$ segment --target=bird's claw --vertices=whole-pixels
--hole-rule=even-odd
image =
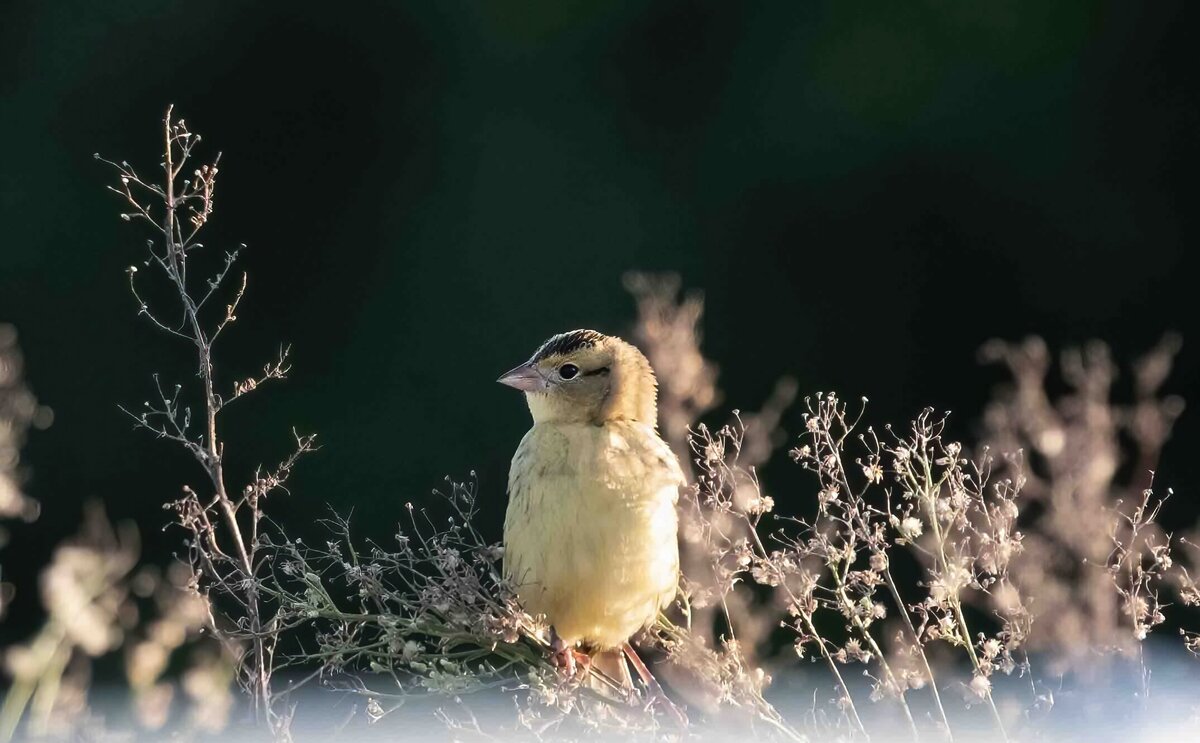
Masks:
[[[624,653],[634,667],[642,681],[647,693],[645,708],[650,709],[656,706],[664,707],[680,727],[686,729],[689,725],[689,720],[685,712],[668,697],[649,669],[638,655],[631,644],[626,642],[623,648]]]
[[[550,660],[555,667],[565,672],[565,676],[572,677],[579,675],[585,675],[589,672],[591,664],[591,656],[573,646],[566,644],[551,627]]]
[[[661,688],[650,690],[644,706],[648,710],[657,707],[662,707],[675,721],[678,726],[685,729],[689,727],[690,722],[684,710],[670,699]]]
[[[585,675],[590,671],[591,657],[587,654],[575,648],[565,647],[558,650],[552,650],[550,658],[552,664],[561,670],[568,676]]]

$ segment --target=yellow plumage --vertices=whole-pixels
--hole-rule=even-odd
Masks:
[[[535,421],[515,454],[509,476],[509,502],[504,529],[505,573],[527,611],[544,615],[564,642],[598,652],[620,647],[675,598],[679,573],[676,503],[683,476],[675,456],[655,431],[655,385],[652,371],[641,352],[620,340],[585,330],[553,338],[528,362],[500,380],[525,391]]]
[[[514,459],[509,482],[510,501],[505,524],[506,571],[527,611],[544,614],[566,643],[580,642],[595,649],[616,648],[654,619],[659,609],[668,605],[675,596],[679,570],[678,563],[676,501],[682,477],[673,454],[650,427],[640,423],[614,422],[598,426],[587,424],[538,424],[526,434]]]

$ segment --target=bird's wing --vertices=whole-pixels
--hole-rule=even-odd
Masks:
[[[546,513],[548,507],[552,509],[560,499],[553,496],[563,488],[556,488],[555,484],[569,474],[570,465],[566,438],[549,426],[535,426],[525,435],[514,456],[508,479],[508,503],[504,526],[505,557],[503,563],[505,577],[517,584],[522,583],[531,571],[537,572],[536,566],[528,564],[539,551],[534,547],[547,535],[543,533],[543,521],[554,516]]]
[[[652,435],[648,437],[644,451],[644,455],[648,460],[647,471],[655,476],[664,485],[673,485],[680,487],[686,485],[686,480],[677,457],[670,446],[653,431]],[[677,502],[678,498],[677,494],[674,502]]]

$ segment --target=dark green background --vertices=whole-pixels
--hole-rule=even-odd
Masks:
[[[633,316],[619,279],[628,268],[677,270],[707,297],[706,350],[720,365],[728,406],[756,407],[782,373],[796,376],[804,390],[830,389],[873,398],[875,420],[897,420],[928,404],[961,412],[964,433],[999,375],[977,367],[975,351],[985,339],[1043,333],[1056,345],[1100,336],[1128,359],[1173,327],[1193,342],[1194,276],[1184,259],[1200,234],[1195,208],[1198,124],[1194,9],[1182,3],[1017,2],[627,3],[576,2],[350,3],[10,2],[0,18],[0,317],[20,327],[31,384],[57,420],[29,444],[30,491],[45,507],[38,524],[17,527],[2,559],[8,579],[29,587],[52,542],[74,530],[84,499],[102,498],[113,515],[138,519],[152,559],[165,560],[180,534],[162,531],[160,503],[201,478],[182,453],[132,431],[115,406],[147,400],[151,370],[185,379],[186,351],[136,318],[123,269],[140,258],[142,234],[122,221],[93,151],[153,168],[163,108],[169,102],[225,156],[210,245],[249,243],[250,292],[224,353],[230,373],[250,373],[284,340],[295,344],[293,379],[230,412],[231,452],[237,471],[286,451],[290,427],[320,432],[325,448],[299,471],[279,518],[302,531],[330,504],[354,512],[365,533],[387,535],[405,500],[419,500],[446,475],[478,470],[494,535],[508,460],[528,422],[519,398],[492,381],[553,332],[583,325],[621,333]],[[1194,510],[1196,427],[1186,414],[1159,477],[1181,493],[1167,516],[1182,525]],[[783,510],[805,501],[790,464],[767,471]],[[1195,351],[1186,346],[1171,388],[1198,403]],[[22,591],[16,616],[31,617],[36,592]]]

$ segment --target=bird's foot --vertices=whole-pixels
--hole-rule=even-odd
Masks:
[[[631,644],[627,642],[622,649],[638,674],[646,690],[647,694],[645,708],[649,709],[655,707],[663,707],[675,720],[680,727],[686,729],[689,725],[689,720],[685,712],[668,697],[649,669],[635,651]]]
[[[645,705],[647,709],[658,707],[665,709],[679,727],[685,729],[689,727],[690,722],[684,710],[670,699],[660,687],[659,688],[650,690]]]
[[[556,632],[552,626],[550,631],[551,635],[550,646],[551,653],[550,660],[553,665],[563,671],[567,677],[584,676],[589,672],[591,664],[591,657],[572,645],[568,645]]]
[[[577,674],[581,677],[586,677],[590,671],[592,663],[592,659],[590,655],[580,650],[573,648],[572,650],[573,658]]]

